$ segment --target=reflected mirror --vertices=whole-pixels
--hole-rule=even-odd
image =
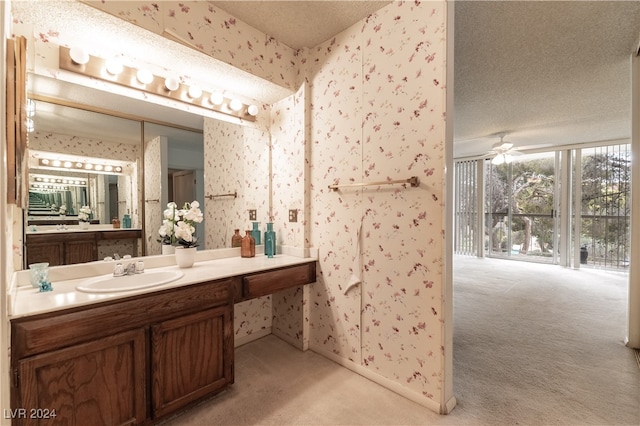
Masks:
[[[87,206],[91,209],[90,220],[92,224],[111,224],[113,218],[122,219],[126,213],[132,218],[132,227],[140,227],[139,219],[140,209],[137,184],[140,159],[140,123],[136,121],[38,100],[31,100],[33,107],[33,127],[29,133],[29,198],[26,225],[37,225],[77,224],[80,207]]]

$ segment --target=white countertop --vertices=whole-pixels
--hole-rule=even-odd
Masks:
[[[175,281],[165,284],[139,290],[102,294],[95,294],[76,291],[76,286],[90,277],[101,275],[95,274],[55,281],[55,276],[71,275],[65,268],[71,270],[72,266],[50,268],[50,279],[52,283],[53,291],[40,293],[38,289],[34,288],[29,284],[18,284],[26,275],[28,281],[28,271],[21,271],[15,274],[22,274],[20,279],[14,276],[13,289],[9,304],[9,318],[12,319],[97,303],[172,288],[239,275],[306,263],[317,260],[317,257],[299,257],[280,253],[271,259],[263,254],[257,254],[252,258],[244,258],[237,256],[207,260],[197,260],[193,267],[181,269],[174,264],[146,270],[179,270],[185,273],[183,277]],[[106,267],[112,268],[115,262],[92,262],[85,270],[93,266],[92,270],[104,272]],[[141,260],[145,261],[145,265],[158,263],[158,259],[162,260],[163,256],[151,256],[121,261],[125,264],[132,261]],[[199,253],[199,259],[206,258],[206,254]],[[52,273],[54,268],[56,273]]]

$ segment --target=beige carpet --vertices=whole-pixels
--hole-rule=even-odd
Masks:
[[[166,421],[165,425],[433,425],[640,425],[640,371],[637,367],[634,352],[623,345],[626,319],[626,274],[587,270],[575,271],[554,266],[499,260],[456,257],[454,293],[454,391],[459,404],[449,416],[440,416],[357,375],[312,352],[300,352],[272,335],[236,349],[236,382],[231,389]]]

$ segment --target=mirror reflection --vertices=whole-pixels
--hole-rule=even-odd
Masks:
[[[29,206],[27,214],[27,224],[54,225],[60,223],[77,224],[79,208],[87,205],[91,210],[91,224],[110,224],[114,218],[121,219],[126,214],[133,218],[132,223],[140,224],[137,218],[140,208],[137,195],[137,179],[139,158],[140,122],[47,102],[35,100],[33,104],[35,108],[33,119],[33,129],[29,134]]]
[[[145,227],[148,231],[146,238],[147,254],[161,254],[161,244],[158,240],[159,235],[157,231],[162,223],[162,214],[166,207],[168,202],[174,201],[180,209],[186,202],[190,203],[195,200],[199,201],[201,210],[206,217],[204,186],[204,145],[202,132],[145,122],[144,127],[144,163],[145,177],[144,181],[145,207]],[[196,225],[196,230],[195,234],[198,239],[198,249],[208,249],[205,237],[205,222]]]

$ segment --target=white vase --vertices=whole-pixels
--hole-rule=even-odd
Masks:
[[[195,259],[197,249],[194,247],[189,248],[181,247],[175,247],[175,255],[176,263],[179,267],[184,268],[189,268],[193,266]]]
[[[80,221],[79,220],[79,225],[82,230],[86,230],[89,229],[90,222]]]
[[[162,252],[161,250],[162,255],[171,255],[175,253],[175,246],[166,244],[162,244],[161,246],[162,250]]]

